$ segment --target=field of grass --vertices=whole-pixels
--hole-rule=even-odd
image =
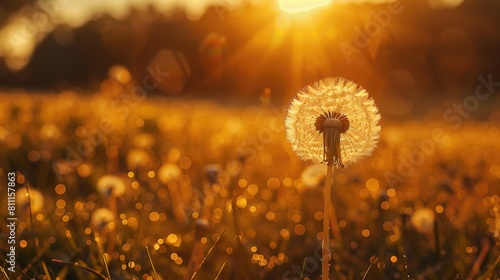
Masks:
[[[283,110],[264,102],[260,106],[239,107],[223,106],[209,101],[151,98],[142,100],[111,91],[82,95],[67,91],[57,94],[2,93],[0,101],[0,176],[3,187],[0,192],[0,216],[7,217],[7,181],[9,172],[15,172],[17,185],[16,272],[7,271],[8,231],[6,218],[0,219],[0,264],[5,270],[4,277],[24,279],[227,279],[320,279],[323,205],[322,188],[325,172],[323,166],[310,167],[295,156],[285,138]],[[441,120],[421,122],[389,122],[382,116],[381,140],[372,156],[349,168],[335,170],[332,197],[337,226],[332,229],[332,279],[500,279],[500,123],[466,121],[458,127],[452,127]]]

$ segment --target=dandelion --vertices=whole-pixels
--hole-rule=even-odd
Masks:
[[[16,192],[16,199],[17,209],[24,211],[28,211],[30,206],[32,214],[37,213],[43,209],[44,205],[44,200],[43,196],[41,192],[35,189],[29,188],[29,192],[24,188],[19,188]]]
[[[380,119],[377,108],[373,100],[368,97],[367,91],[350,81],[340,78],[326,78],[306,87],[299,92],[297,98],[293,100],[288,112],[285,123],[286,127],[287,137],[291,144],[293,149],[301,159],[318,163],[325,162],[339,167],[343,167],[354,163],[363,157],[369,156],[377,144],[379,137],[380,127],[378,123]]]
[[[91,218],[91,222],[94,227],[101,230],[109,230],[114,229],[115,225],[113,221],[115,220],[115,214],[110,209],[106,208],[99,208],[92,213]]]
[[[117,237],[116,228],[116,223],[115,221],[117,216],[116,205],[112,205],[111,208],[102,207],[94,211],[91,216],[91,226],[96,230],[95,233],[96,237],[101,237],[98,235],[105,234],[104,238],[99,238],[95,240],[98,242],[98,247],[102,255],[104,250],[103,247],[103,243],[107,241],[107,253],[110,254],[113,252],[116,241],[116,235]]]
[[[333,167],[342,168],[356,162],[360,159],[370,155],[378,142],[380,129],[379,123],[380,117],[378,110],[373,100],[368,97],[368,92],[356,84],[342,78],[326,78],[306,87],[300,91],[289,107],[285,122],[287,138],[291,144],[292,148],[301,159],[315,163],[327,163],[327,170],[324,193],[323,242],[322,259],[323,257],[322,270],[323,279],[329,279],[329,261],[330,257],[329,224],[331,205],[331,182]],[[333,226],[338,227],[333,214]],[[336,237],[340,242],[340,234]],[[333,232],[339,232],[337,227]]]
[[[410,221],[414,229],[420,233],[425,234],[432,232],[432,231],[434,227],[434,222],[435,218],[433,210],[428,208],[421,208],[417,210],[411,215],[411,217]]]
[[[182,171],[178,165],[170,163],[168,163],[161,166],[158,172],[158,177],[160,181],[164,184],[168,184],[171,181],[177,179],[182,175]]]
[[[170,163],[168,163],[161,166],[158,172],[158,178],[163,184],[167,186],[167,189],[171,198],[172,203],[173,207],[173,213],[178,222],[185,224],[187,224],[188,219],[186,214],[184,205],[182,201],[181,195],[178,188],[179,187],[176,180],[179,179],[182,174],[182,171],[178,165]]]
[[[100,193],[104,195],[117,197],[122,196],[125,192],[126,188],[123,179],[117,176],[113,175],[105,175],[98,180],[97,185],[97,189]]]

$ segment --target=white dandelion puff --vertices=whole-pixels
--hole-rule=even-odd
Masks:
[[[105,175],[98,180],[97,184],[97,188],[98,192],[104,195],[107,195],[117,197],[122,196],[125,192],[126,188],[124,180],[121,177],[113,175]]]
[[[326,78],[306,87],[300,91],[290,105],[285,122],[287,137],[292,146],[292,148],[301,159],[315,163],[327,163],[324,193],[323,240],[322,245],[322,276],[324,280],[329,279],[330,244],[329,237],[329,225],[331,206],[331,189],[333,166],[342,167],[356,162],[361,158],[371,154],[379,139],[380,128],[379,124],[380,116],[373,100],[368,97],[368,93],[358,85],[342,78]],[[334,213],[332,217],[334,235],[338,242],[342,242],[339,229]]]
[[[106,208],[99,208],[92,213],[91,218],[91,222],[94,227],[101,230],[110,230],[114,228],[115,226],[114,222],[115,218],[115,214],[110,209]]]
[[[170,163],[166,163],[168,164],[163,164],[160,168],[158,172],[158,179],[165,185],[169,183],[170,181],[178,179],[182,174],[182,171],[178,165]]]
[[[378,142],[380,129],[379,123],[380,117],[378,110],[373,100],[369,98],[366,90],[351,81],[341,78],[326,78],[304,88],[300,91],[289,107],[285,123],[288,141],[292,144],[293,149],[301,159],[315,163],[326,162],[341,167],[354,163],[360,159],[370,155]]]
[[[415,230],[422,234],[429,233],[433,230],[434,226],[435,215],[433,210],[428,208],[420,208],[413,213],[410,220],[412,225]]]

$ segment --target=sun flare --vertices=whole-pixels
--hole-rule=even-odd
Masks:
[[[279,0],[279,5],[280,9],[286,12],[291,13],[300,13],[310,11],[322,6],[328,5],[331,1],[332,0]]]

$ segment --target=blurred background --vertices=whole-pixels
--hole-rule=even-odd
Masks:
[[[5,185],[14,172],[17,189],[17,271],[0,276],[13,279],[190,279],[198,270],[197,279],[320,279],[324,168],[299,161],[285,138],[284,120],[289,102],[301,88],[312,82],[330,76],[344,76],[367,89],[382,115],[380,141],[373,155],[348,168],[335,170],[332,200],[337,221],[332,221],[332,277],[339,279],[496,279],[500,277],[500,50],[500,1],[496,0],[212,0],[3,0],[0,4],[0,181]],[[6,268],[7,235],[5,218],[0,219],[0,266]],[[0,188],[0,217],[7,216],[7,193]]]
[[[485,0],[399,0],[390,8],[390,1],[294,1],[222,0],[162,1],[158,0],[142,1],[15,1],[7,0],[0,6],[0,86],[46,91],[78,87],[85,91],[95,91],[106,77],[108,69],[117,63],[128,68],[134,80],[141,81],[147,73],[147,67],[159,62],[161,71],[171,71],[171,76],[154,92],[158,94],[248,102],[258,102],[259,96],[267,90],[276,104],[286,104],[296,91],[306,84],[327,76],[344,76],[367,88],[387,116],[394,117],[427,112],[430,103],[439,104],[447,98],[465,96],[474,92],[479,76],[492,75],[492,81],[500,80],[500,12],[500,2]],[[492,109],[490,101],[484,109]]]

